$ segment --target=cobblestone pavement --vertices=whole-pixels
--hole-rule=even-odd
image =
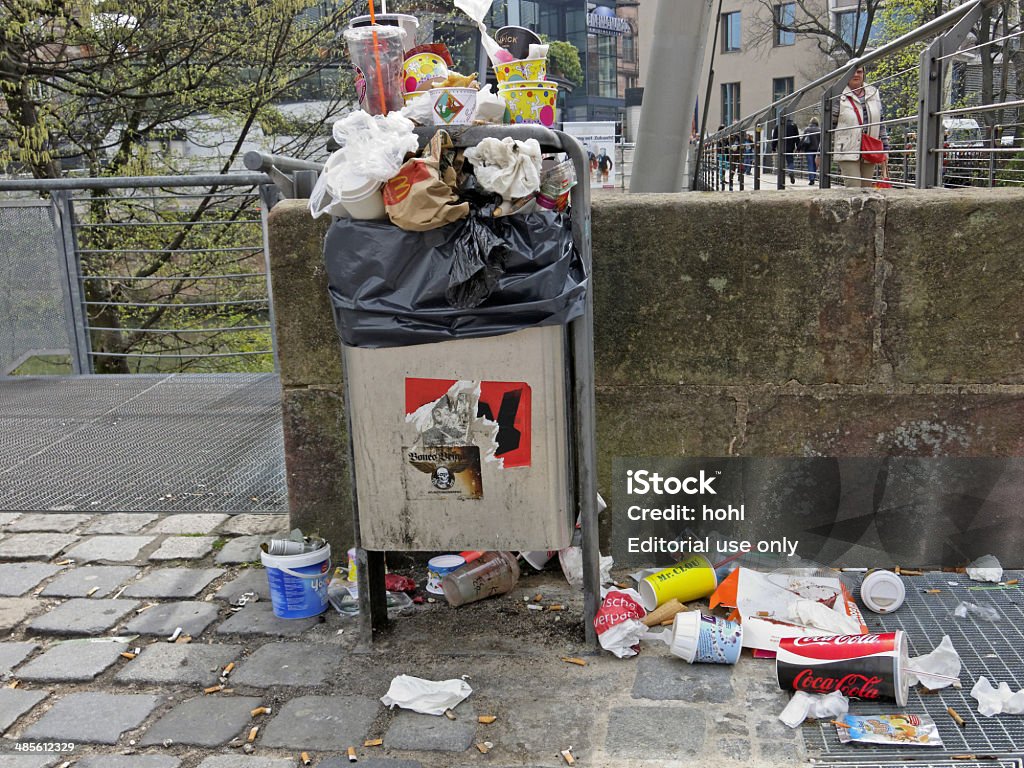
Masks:
[[[803,740],[776,720],[788,697],[775,686],[772,664],[747,659],[735,667],[691,667],[671,657],[660,643],[634,660],[594,654],[582,643],[581,603],[557,570],[523,576],[513,594],[452,610],[442,601],[417,606],[369,649],[357,647],[354,621],[331,610],[318,619],[291,621],[274,618],[257,552],[260,540],[288,528],[285,516],[201,514],[111,515],[25,513],[0,520],[0,768],[298,768],[303,751],[318,768],[348,766],[347,749],[353,746],[362,768],[449,768],[453,766],[564,766],[560,752],[571,747],[579,766],[691,766],[695,760],[716,766],[785,765],[804,762]],[[466,676],[474,694],[455,709],[455,720],[387,709],[378,701],[398,673],[438,680]],[[15,747],[74,742],[73,752],[32,755]],[[234,612],[230,603],[248,590],[260,592],[260,600]],[[167,642],[178,626],[191,642]],[[557,605],[566,611],[530,610],[527,605]],[[584,657],[586,667],[564,662],[563,657]],[[491,724],[477,722],[483,714],[497,717]]]

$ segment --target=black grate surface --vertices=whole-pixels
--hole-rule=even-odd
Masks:
[[[977,702],[969,694],[976,681],[985,675],[994,686],[1006,681],[1014,692],[1024,685],[1024,587],[991,590],[961,574],[935,572],[919,577],[903,577],[907,590],[907,601],[896,613],[883,616],[863,611],[871,631],[905,630],[913,657],[931,651],[947,633],[964,664],[961,673],[962,689],[946,688],[935,694],[922,695],[918,686],[911,690],[907,707],[899,708],[894,702],[872,703],[851,701],[851,713],[863,714],[904,712],[929,715],[936,722],[944,745],[942,749],[840,744],[833,725],[825,723],[807,724],[801,729],[809,751],[831,759],[863,761],[865,757],[872,759],[926,760],[935,765],[950,755],[968,754],[1006,756],[1024,754],[1024,715],[1003,715],[987,718],[977,714]],[[960,620],[951,613],[961,600],[995,608],[1001,617],[997,624],[970,617]],[[964,730],[957,726],[946,711],[951,706],[968,723]],[[1005,572],[1004,579],[1024,577],[1024,572]],[[930,589],[942,590],[937,595],[925,594]]]
[[[962,760],[954,760],[943,757],[936,758],[916,757],[912,755],[900,760],[879,760],[875,761],[858,759],[849,761],[845,760],[839,761],[829,759],[819,760],[814,763],[814,768],[901,768],[905,766],[911,766],[915,768],[964,768],[969,765],[978,768],[1024,768],[1024,764],[1021,757],[1001,757],[994,759],[986,759],[980,762]]]
[[[275,374],[179,374],[0,379],[0,511],[38,510],[188,512],[204,511],[282,513],[287,511],[279,380]]]

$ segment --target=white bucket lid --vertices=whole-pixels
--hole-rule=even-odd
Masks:
[[[700,631],[701,611],[683,611],[675,615],[672,629],[673,635],[670,649],[673,654],[692,664],[696,656]]]
[[[876,613],[884,614],[893,612],[903,604],[906,594],[905,586],[900,576],[890,571],[879,570],[870,572],[863,580],[860,592],[861,598],[867,608]]]
[[[445,569],[449,570],[462,567],[466,562],[462,556],[449,554],[437,556],[428,560],[428,569],[436,572],[437,569]]]

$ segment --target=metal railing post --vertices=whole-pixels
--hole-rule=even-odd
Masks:
[[[785,175],[786,171],[785,156],[786,143],[785,126],[786,111],[784,106],[780,106],[776,112],[776,142],[775,159],[777,166],[776,173],[778,190],[785,189]]]
[[[760,190],[761,162],[761,148],[762,130],[760,126],[756,125],[754,131],[754,186],[754,190]]]
[[[831,169],[832,165],[832,138],[833,134],[832,117],[832,101],[834,97],[833,86],[825,90],[821,102],[821,128],[819,136],[819,166],[818,170],[819,184],[820,189],[830,189],[832,185]]]
[[[921,189],[941,186],[942,166],[943,156],[940,151],[943,137],[942,116],[934,114],[941,109],[942,99],[942,76],[943,66],[941,58],[942,38],[936,38],[920,55],[920,72],[918,102],[917,173],[916,186]]]
[[[991,188],[995,186],[996,165],[996,150],[1001,139],[1002,127],[997,125],[990,130],[990,147],[988,167],[988,187]]]
[[[274,371],[279,373],[280,369],[276,322],[273,294],[268,221],[270,211],[279,199],[279,192],[277,186],[272,184],[263,184],[259,186],[261,222],[265,268],[265,278],[268,301],[268,319],[270,327],[274,366]]]
[[[50,208],[57,248],[62,260],[64,279],[62,286],[73,373],[77,375],[93,373],[91,345],[79,257],[74,229],[74,215],[71,190],[57,190],[50,193],[51,204]]]

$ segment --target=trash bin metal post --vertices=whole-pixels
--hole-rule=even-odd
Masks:
[[[593,280],[585,297],[585,314],[570,323],[572,355],[573,419],[577,500],[581,523],[581,543],[583,558],[584,596],[584,623],[587,643],[597,648],[598,642],[594,622],[600,598],[600,561],[597,507],[594,371],[593,328]],[[582,182],[574,186],[571,194],[573,239],[587,277],[592,276],[590,185]],[[574,163],[578,179],[586,179],[587,159],[582,146],[573,138],[561,132],[556,132],[564,151]]]

